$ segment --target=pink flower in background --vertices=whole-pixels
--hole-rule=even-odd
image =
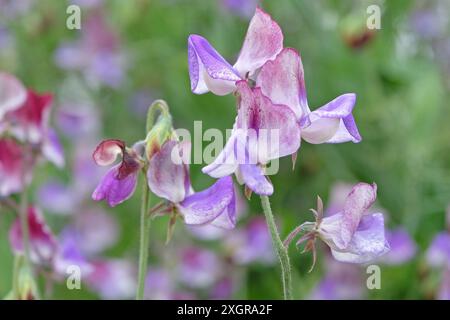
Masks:
[[[131,262],[121,259],[111,259],[109,260],[101,260],[92,262],[93,269],[86,280],[88,285],[91,289],[99,294],[102,299],[131,299],[135,293],[136,287],[136,271]]]
[[[124,142],[120,140],[111,139],[100,142],[93,154],[94,161],[101,166],[108,166],[114,163],[119,155],[122,157],[121,162],[110,169],[104,176],[92,194],[92,198],[97,201],[106,200],[109,206],[113,207],[130,198],[135,190],[137,182],[137,176],[142,164],[138,154],[134,149],[126,147]]]
[[[121,51],[118,36],[107,24],[102,10],[98,9],[88,15],[87,19],[83,23],[82,34],[81,38],[75,41],[63,43],[58,49],[55,54],[55,60],[57,65],[62,68],[68,70],[79,70],[83,73],[88,82],[94,85],[102,84],[113,88],[117,88],[124,82],[124,71],[126,67],[126,60],[124,55]]]
[[[365,284],[366,280],[364,276],[363,269],[357,265],[340,262],[333,259],[327,253],[324,265],[325,270],[325,274],[314,289],[310,297],[312,300],[337,300],[360,299],[364,298],[365,294]]]
[[[210,91],[218,95],[226,95],[236,90],[236,81],[243,80],[256,75],[259,68],[261,68],[266,61],[273,59],[282,50],[283,44],[283,35],[281,29],[271,17],[260,8],[256,8],[255,14],[251,20],[249,26],[243,45],[236,63],[232,66],[212,47],[206,39],[198,35],[190,35],[188,39],[188,54],[189,72],[192,92],[198,94],[202,94]]]
[[[33,164],[29,163],[28,156],[23,147],[11,138],[0,138],[0,196],[5,196],[22,191],[23,188],[30,183],[32,176]]]
[[[236,222],[234,186],[231,177],[227,176],[220,179],[209,188],[199,192],[194,192],[190,183],[189,170],[186,159],[190,152],[190,144],[175,142],[177,141],[169,140],[162,145],[160,150],[155,153],[150,160],[147,175],[149,187],[153,193],[160,197],[170,201],[168,210],[176,209],[182,216],[186,224],[198,225],[211,224],[218,227],[229,229],[234,228]]]
[[[47,225],[41,212],[36,207],[28,207],[28,214],[29,238],[30,248],[30,259],[37,264],[49,264],[57,252],[57,243],[51,231]],[[18,217],[11,227],[9,233],[9,238],[12,250],[17,254],[23,254],[22,229],[20,220]]]
[[[177,267],[177,274],[180,282],[181,282],[189,287],[196,288],[206,288],[211,286],[217,280],[221,273],[221,267],[220,260],[214,252],[201,248],[191,247],[181,249],[179,263]]]
[[[226,238],[226,247],[231,253],[232,258],[235,263],[240,265],[244,265],[252,263],[272,264],[277,260],[273,249],[270,235],[264,218],[257,217],[252,219],[241,229],[235,231]]]

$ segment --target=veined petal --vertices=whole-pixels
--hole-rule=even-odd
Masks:
[[[1,121],[6,113],[17,109],[21,107],[25,101],[27,97],[27,90],[19,80],[12,75],[8,74],[9,73],[0,72],[0,119]]]
[[[379,212],[374,214],[366,215],[361,219],[360,223],[349,244],[344,250],[332,250],[333,257],[338,261],[350,263],[366,263],[375,260],[389,251],[390,249],[389,245],[385,237],[383,215]]]
[[[189,193],[190,187],[190,182],[188,168],[187,164],[183,160],[183,148],[180,144],[173,140],[169,140],[164,143],[159,151],[154,154],[149,163],[149,168],[147,172],[148,184],[153,193],[174,203],[182,202]],[[190,150],[190,143],[188,147]]]
[[[359,183],[354,186],[352,190],[348,196],[345,202],[343,213],[343,219],[342,223],[341,236],[343,241],[345,245],[348,245],[357,229],[361,219],[366,212],[368,208],[370,208],[376,199],[377,190],[377,186],[374,182],[372,185],[365,183]]]
[[[93,154],[93,158],[96,163],[101,166],[106,166],[110,165],[115,162],[119,155],[123,155],[125,148],[125,143],[121,140],[113,139],[109,139],[101,142],[96,148]]]
[[[304,77],[304,72],[302,62],[300,56],[295,49],[289,48],[284,48],[277,56],[275,60],[266,62],[259,73],[256,81],[256,85],[261,88],[263,94],[268,97],[273,103],[278,104],[287,105],[295,114],[298,121],[310,113],[307,102],[307,98]]]
[[[268,14],[258,7],[256,10],[254,15],[250,22],[245,39],[238,58],[234,66],[241,76],[241,77],[245,78],[247,74],[251,75],[267,61],[269,60],[273,60],[283,47],[283,35],[281,29],[275,21]]]
[[[199,225],[205,224],[213,221],[221,214],[233,214],[233,210],[228,210],[231,202],[235,200],[234,193],[234,189],[231,176],[227,176],[219,179],[217,182],[207,189],[193,194],[185,198],[182,202],[176,206],[182,215],[186,224]]]
[[[251,164],[240,164],[239,169],[240,176],[245,184],[254,192],[259,195],[265,195],[269,196],[273,194],[274,191],[273,186],[267,179],[264,174],[263,169],[259,165]]]
[[[189,72],[191,83],[191,89],[193,93],[200,94],[205,93],[209,90],[218,95],[225,95],[235,90],[235,82],[241,79],[237,72],[233,68],[209,43],[206,39],[198,35],[190,35],[188,39],[188,54]]]
[[[238,137],[234,134],[232,134],[223,149],[212,163],[202,168],[202,172],[214,178],[219,178],[227,176],[233,174],[236,170],[238,166],[238,161],[236,152],[237,146],[237,141]]]
[[[237,122],[237,128],[249,130],[248,134],[250,139],[250,133],[255,133],[253,138],[257,137],[257,142],[251,139],[248,146],[249,155],[250,159],[257,159],[259,163],[264,164],[271,160],[295,153],[300,146],[300,127],[296,119],[294,112],[287,106],[273,104],[271,100],[262,93],[260,88],[251,89],[245,81],[238,81],[237,85],[239,96],[239,106]]]
[[[235,227],[236,223],[236,201],[234,191],[233,193],[233,197],[230,202],[228,206],[225,208],[223,212],[218,215],[218,217],[211,222],[211,225],[219,228],[226,229],[232,229]]]
[[[302,136],[308,142],[316,144],[321,143],[337,143],[350,141],[357,142],[362,141],[351,113],[356,101],[356,95],[352,93],[348,93],[340,96],[318,109],[312,112],[308,116],[309,124],[307,123],[303,125]]]
[[[136,187],[137,181],[137,171],[132,173],[121,179],[120,180],[119,175],[120,163],[110,169],[106,173],[94,191],[92,195],[93,200],[97,201],[106,200],[110,207],[113,207],[117,205],[130,198],[134,192]]]

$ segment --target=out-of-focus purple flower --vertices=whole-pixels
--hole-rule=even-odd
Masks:
[[[450,267],[447,266],[445,270],[444,271],[443,277],[439,291],[437,295],[437,299],[442,300],[450,300]]]
[[[381,257],[380,261],[387,264],[394,265],[401,264],[406,262],[410,260],[415,256],[417,248],[415,243],[406,230],[401,228],[394,230],[386,230],[386,239],[390,246],[390,251]]]
[[[50,262],[56,253],[57,249],[57,243],[51,231],[47,225],[41,212],[36,207],[28,207],[27,218],[29,231],[30,259],[35,263],[44,265],[50,263]],[[11,227],[9,233],[9,238],[12,250],[17,254],[23,254],[22,229],[20,220],[18,217]]]
[[[247,264],[257,262],[265,264],[272,264],[276,258],[272,245],[271,238],[264,219],[259,217],[252,219],[243,229],[235,230],[227,239],[227,246],[231,253],[234,262],[238,264]]]
[[[193,247],[189,247],[181,250],[179,263],[177,267],[177,272],[180,282],[192,288],[206,288],[212,285],[218,278],[221,272],[221,267],[219,259],[214,252],[199,248]]]
[[[85,8],[93,8],[101,6],[103,4],[104,0],[71,0],[71,3]]]
[[[235,14],[244,18],[250,18],[255,11],[256,8],[259,2],[259,0],[221,0],[221,3],[224,8],[229,11]]]
[[[108,166],[114,163],[119,155],[122,157],[120,164],[113,166],[104,176],[92,194],[92,198],[97,201],[106,200],[109,206],[113,207],[121,203],[131,197],[135,190],[137,182],[137,175],[142,165],[138,155],[134,149],[127,148],[122,140],[110,139],[101,142],[97,147],[93,154],[94,161],[101,166]]]
[[[271,160],[293,154],[300,148],[300,127],[296,121],[294,113],[287,106],[273,104],[271,100],[263,95],[260,88],[250,88],[246,81],[238,81],[236,84],[239,96],[238,115],[230,137],[222,151],[212,163],[203,168],[203,172],[215,178],[223,177],[235,173],[241,182],[258,195],[271,195],[274,191],[272,185],[265,176],[263,167]]]
[[[313,291],[310,298],[314,300],[336,300],[359,299],[363,298],[365,281],[362,270],[359,266],[340,262],[333,259],[331,259],[328,255],[325,264],[326,272],[324,278],[320,281]]]
[[[212,299],[216,299],[220,300],[229,299],[231,298],[235,289],[235,285],[233,281],[232,277],[225,277],[217,282],[213,287],[210,294]]]
[[[117,88],[122,83],[124,79],[125,57],[119,49],[119,43],[117,35],[108,27],[101,10],[97,10],[89,15],[83,25],[81,38],[75,42],[63,43],[55,54],[55,61],[58,66],[64,69],[73,70],[79,70],[83,72],[88,81],[95,84],[100,83],[110,87]]]
[[[99,166],[92,160],[91,152],[96,147],[89,143],[87,144],[83,142],[78,142],[75,146],[75,153],[73,157],[73,167],[72,180],[74,192],[79,195],[80,198],[83,198],[89,194],[91,190],[95,188],[98,182],[106,172],[105,167]]]
[[[295,114],[301,126],[301,137],[306,141],[313,144],[326,143],[339,143],[351,141],[357,143],[361,141],[361,137],[359,133],[352,114],[353,108],[356,102],[356,94],[352,93],[347,93],[339,96],[330,102],[312,112],[309,108],[307,98],[302,61],[297,51],[291,48],[284,48],[276,57],[275,61],[268,61],[262,68],[256,80],[256,86],[261,88],[262,93],[271,99],[273,103],[288,106]]]
[[[35,1],[33,0],[19,0],[21,1],[13,0],[0,0],[0,6],[2,9],[0,13],[0,17],[1,19],[10,20],[22,15],[26,14],[30,10],[32,6]]]
[[[61,131],[70,138],[81,138],[95,135],[98,131],[99,123],[98,115],[95,107],[86,103],[82,104],[78,103],[66,103],[58,109],[57,118],[58,125]]]
[[[74,227],[78,235],[78,244],[81,250],[86,254],[90,256],[97,254],[111,247],[117,242],[119,235],[119,226],[114,217],[99,209],[91,210],[93,209],[82,209],[82,211],[75,216]]]
[[[32,164],[29,164],[27,160],[28,155],[26,153],[23,147],[17,143],[13,138],[0,138],[0,196],[7,196],[14,193],[19,192],[22,190],[24,186],[30,183],[32,175]]]
[[[76,208],[78,203],[80,200],[70,187],[58,181],[48,181],[40,186],[37,195],[37,200],[40,206],[49,212],[60,215],[67,215],[73,213]]]
[[[220,179],[210,187],[200,192],[194,192],[190,183],[189,170],[187,163],[187,155],[190,154],[190,144],[186,143],[179,143],[173,140],[169,140],[164,143],[159,151],[154,154],[150,160],[147,174],[148,184],[153,193],[160,197],[170,201],[170,206],[181,214],[186,224],[191,225],[203,225],[209,223],[218,227],[229,229],[234,228],[236,222],[234,186],[230,176],[225,177]]]
[[[151,268],[148,272],[146,277],[145,284],[145,298],[153,300],[167,300],[171,299],[173,293],[174,287],[171,277],[168,271],[163,269],[155,268]]]
[[[139,90],[132,95],[130,99],[131,110],[135,112],[137,116],[145,116],[147,113],[149,107],[154,99],[155,94],[153,93],[149,90]]]
[[[103,260],[103,261],[92,262],[93,270],[89,275],[87,279],[88,285],[104,299],[129,299],[135,294],[136,286],[136,278],[134,266],[129,261],[123,260]]]
[[[77,232],[69,227],[68,226],[61,234],[58,242],[59,244],[57,253],[53,260],[53,269],[58,275],[62,276],[66,276],[69,267],[73,266],[77,266],[80,270],[83,277],[87,277],[93,271],[93,267],[87,259],[85,255],[82,251],[79,246],[79,237]]]
[[[428,248],[426,256],[428,264],[433,267],[441,267],[450,266],[450,234],[447,232],[442,232],[437,234],[433,240],[429,248]]]
[[[192,92],[198,94],[202,94],[210,91],[218,95],[225,95],[233,92],[236,88],[236,81],[242,80],[254,76],[266,61],[273,59],[281,50],[283,46],[283,35],[281,29],[273,19],[269,15],[257,7],[255,13],[250,22],[246,37],[236,63],[232,66],[212,47],[206,39],[198,35],[190,35],[188,39],[188,54],[189,72]]]
[[[314,229],[313,234],[317,234],[330,248],[335,259],[342,262],[357,263],[366,263],[380,257],[389,251],[389,245],[385,237],[384,220],[382,213],[368,213],[367,211],[372,205],[376,199],[376,194],[377,188],[375,184],[360,183],[355,185],[346,200],[343,211],[330,216],[319,219]]]

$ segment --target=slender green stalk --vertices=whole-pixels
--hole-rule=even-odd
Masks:
[[[284,246],[277,229],[272,212],[268,196],[260,196],[261,200],[262,207],[265,215],[267,225],[271,235],[272,241],[273,246],[277,253],[279,259],[282,272],[283,294],[285,300],[292,300],[291,268],[287,248]]]
[[[144,173],[142,196],[142,200],[140,218],[140,239],[139,262],[138,281],[136,295],[136,300],[143,300],[144,296],[145,284],[145,280],[147,269],[148,256],[149,244],[149,230],[151,222],[151,216],[148,215],[149,197],[150,197],[148,184]]]
[[[21,195],[20,202],[20,210],[19,215],[21,224],[22,238],[22,248],[24,256],[24,262],[26,266],[31,269],[29,241],[29,235],[28,212],[28,206],[27,191],[25,187]]]

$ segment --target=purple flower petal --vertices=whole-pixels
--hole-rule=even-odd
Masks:
[[[429,265],[435,267],[439,267],[447,265],[450,265],[450,234],[447,232],[442,232],[437,234],[433,240],[432,243],[428,249],[426,256]]]
[[[45,157],[48,160],[58,167],[63,168],[65,164],[64,154],[63,147],[56,133],[53,129],[49,128],[47,133],[47,137],[44,141],[42,147],[42,152]]]
[[[343,242],[346,247],[352,238],[359,224],[361,219],[366,212],[366,210],[372,206],[376,199],[377,186],[374,182],[372,185],[365,183],[359,183],[354,186],[352,190],[348,196],[345,203],[343,213],[343,218],[341,232],[341,237]]]
[[[376,214],[367,215],[362,218],[358,227],[347,247],[343,250],[337,250],[332,248],[333,257],[338,261],[352,263],[366,263],[375,260],[389,251],[390,249],[389,245],[385,237],[384,228],[384,219],[382,213],[374,213]]]
[[[177,275],[179,276],[179,280],[186,285],[193,288],[204,288],[208,287],[214,283],[220,274],[220,261],[214,252],[203,249],[193,247],[189,247],[182,250],[181,255],[181,260],[178,265]]]
[[[110,207],[113,207],[117,205],[130,198],[134,192],[136,187],[137,181],[137,175],[138,171],[130,174],[123,178],[119,179],[119,170],[121,165],[120,164],[110,168],[98,185],[94,191],[92,195],[93,200],[97,201],[106,200]]]
[[[251,129],[248,133],[250,140],[247,144],[249,153],[250,160],[257,159],[259,163],[264,164],[271,160],[295,153],[300,146],[300,128],[296,120],[294,112],[288,107],[284,105],[274,105],[270,99],[263,95],[260,88],[251,89],[248,85],[246,81],[239,81],[237,85],[239,96],[239,108],[237,120],[237,128],[247,130]],[[253,141],[254,136],[249,134],[256,132],[257,141]]]
[[[257,7],[254,15],[250,22],[245,39],[236,63],[235,63],[234,67],[244,79],[247,74],[252,75],[258,69],[268,60],[273,60],[283,47],[283,35],[281,30],[277,23],[268,14],[258,7]]]
[[[174,203],[178,203],[184,200],[191,190],[188,167],[183,159],[183,155],[190,150],[190,145],[183,145],[171,140],[165,142],[161,148],[151,159],[149,164],[149,168],[147,172],[148,184],[153,193]]]
[[[239,166],[239,170],[240,176],[245,184],[254,192],[259,195],[265,195],[269,196],[272,195],[274,191],[273,186],[267,179],[264,174],[263,169],[259,165],[249,164],[243,164]]]
[[[273,103],[288,106],[295,114],[298,122],[306,115],[310,113],[307,101],[304,77],[304,72],[301,59],[297,51],[291,48],[284,48],[277,56],[275,60],[266,62],[261,69],[256,81],[256,85],[261,87],[262,93],[271,99]]]
[[[221,215],[225,215],[228,217],[221,217],[215,224],[224,227],[233,228],[236,221],[233,201],[235,201],[233,181],[232,183],[232,177],[228,176],[217,180],[217,182],[207,189],[193,194],[185,198],[182,202],[177,205],[178,209],[183,216],[186,224],[200,225],[212,222],[214,225],[214,221]],[[225,225],[224,221],[228,221]]]
[[[191,83],[191,89],[193,93],[200,94],[205,93],[209,90],[218,95],[225,95],[235,90],[235,82],[241,79],[238,73],[233,68],[209,43],[206,39],[198,35],[190,35],[188,39],[188,54],[189,72]]]
[[[391,249],[387,254],[382,257],[381,261],[386,264],[395,265],[401,264],[406,262],[413,258],[417,250],[416,245],[414,241],[407,232],[403,229],[397,229],[395,230],[386,232],[386,237]]]
[[[308,116],[310,125],[303,125],[302,135],[303,139],[311,143],[317,144],[326,142],[333,143],[345,142],[347,141],[360,142],[361,138],[351,113],[356,101],[356,95],[352,93],[348,93],[340,96],[318,109],[310,113]]]

